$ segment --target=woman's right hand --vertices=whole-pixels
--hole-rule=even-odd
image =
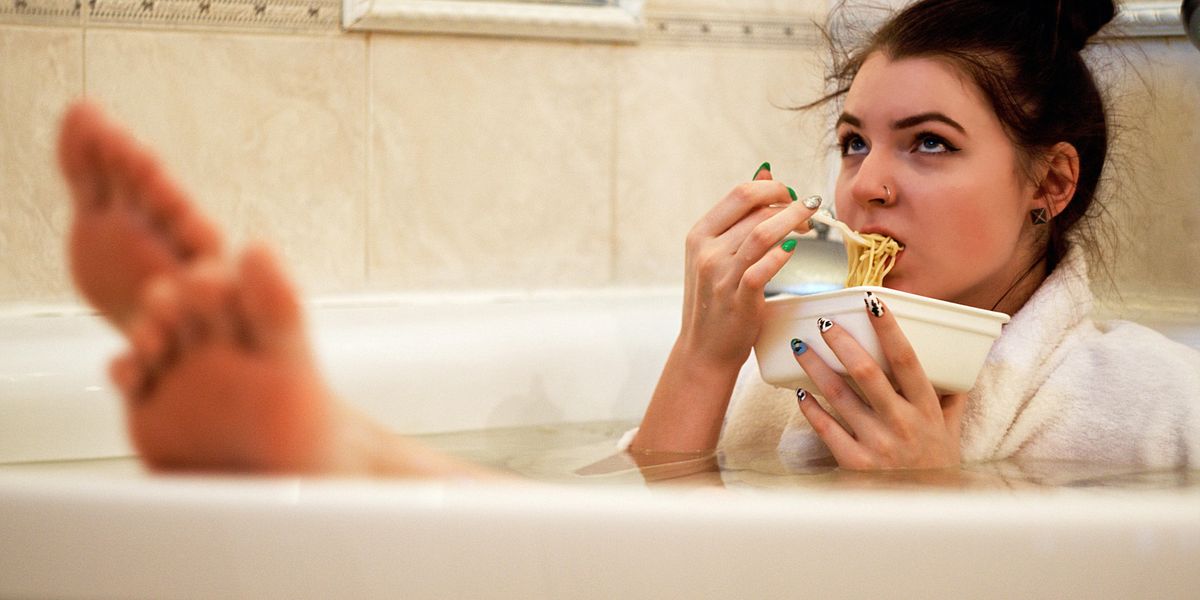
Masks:
[[[811,207],[798,200],[793,189],[772,180],[768,165],[764,165],[755,175],[755,180],[737,186],[696,223],[687,236],[686,248],[683,320],[679,341],[680,348],[707,366],[740,369],[759,333],[765,306],[764,290],[767,283],[788,261],[795,246],[781,247],[780,243],[790,232],[808,232],[808,221],[819,205]]]
[[[779,245],[791,231],[805,232],[816,207],[806,207],[790,188],[773,181],[766,164],[755,175],[754,181],[739,185],[699,220],[687,236],[683,323],[630,451],[637,453],[704,453],[715,447],[736,378],[759,333],[765,305],[764,290],[768,281],[785,265],[795,247]]]

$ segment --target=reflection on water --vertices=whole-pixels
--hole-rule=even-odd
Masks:
[[[637,423],[625,421],[604,421],[438,434],[419,437],[425,442],[462,458],[541,481],[578,484],[642,484],[721,485],[731,488],[754,489],[803,488],[817,490],[858,489],[1015,489],[1064,488],[1137,489],[1158,490],[1200,488],[1200,471],[1183,469],[1151,470],[1135,467],[1060,461],[1007,461],[967,466],[960,469],[926,471],[856,472],[839,469],[831,459],[806,462],[778,453],[773,442],[764,443],[761,447],[730,449],[718,455],[633,456],[615,452],[616,439]]]

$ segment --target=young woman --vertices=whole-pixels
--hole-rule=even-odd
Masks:
[[[1112,2],[925,0],[896,15],[838,71],[842,165],[835,195],[839,216],[859,231],[885,233],[906,245],[885,286],[1013,315],[970,395],[937,396],[885,305],[866,302],[896,378],[893,383],[834,322],[822,334],[852,374],[862,396],[799,343],[795,357],[819,388],[797,393],[802,419],[778,410],[778,390],[747,380],[728,423],[724,420],[735,383],[761,325],[764,285],[790,257],[785,235],[804,230],[813,210],[763,168],[717,204],[688,234],[683,326],[631,450],[638,457],[704,452],[742,442],[801,444],[855,469],[926,468],[1018,456],[1166,465],[1200,465],[1200,354],[1132,324],[1092,323],[1086,269],[1087,226],[1109,143],[1103,103],[1079,51],[1113,15]],[[294,294],[270,253],[252,247],[233,265],[212,227],[165,175],[154,157],[92,107],[82,103],[67,113],[59,155],[77,207],[70,242],[72,272],[81,291],[130,340],[130,351],[113,363],[113,377],[126,398],[131,436],[147,465],[160,468],[488,476],[486,472],[396,437],[346,407],[326,388],[313,363]]]
[[[1077,0],[1002,2],[983,0],[924,0],[905,9],[880,28],[864,47],[850,54],[834,75],[842,105],[836,125],[842,160],[835,196],[839,217],[858,231],[888,234],[905,246],[884,286],[1013,315],[970,394],[938,397],[893,319],[877,298],[866,304],[896,379],[891,382],[854,340],[833,322],[821,334],[863,392],[861,397],[802,343],[794,345],[797,361],[820,389],[796,391],[804,423],[779,411],[779,393],[759,382],[745,386],[725,428],[724,446],[773,440],[814,457],[831,454],[841,466],[856,469],[927,468],[1014,457],[1096,461],[1163,466],[1200,465],[1200,353],[1133,324],[1091,322],[1086,255],[1098,245],[1091,222],[1109,142],[1105,106],[1080,52],[1089,38],[1114,17],[1113,2]],[[761,326],[764,283],[787,259],[787,248],[772,244],[810,215],[804,207],[770,208],[786,200],[784,189],[763,170],[716,205],[688,234],[685,322],[631,449],[634,453],[703,451],[716,447],[735,381]],[[813,399],[818,392],[841,420]]]

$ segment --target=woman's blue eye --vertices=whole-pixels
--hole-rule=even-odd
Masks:
[[[845,156],[865,154],[868,149],[864,140],[859,135],[848,135],[842,139],[841,145],[842,155]]]
[[[938,136],[930,134],[923,134],[918,137],[918,143],[915,150],[922,153],[936,154],[956,151],[959,149],[952,146],[942,138]]]

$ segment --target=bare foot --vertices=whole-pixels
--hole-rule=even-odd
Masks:
[[[245,252],[235,274],[217,261],[200,261],[176,276],[162,276],[148,285],[141,302],[144,310],[129,327],[132,351],[114,361],[111,373],[128,402],[129,430],[144,461],[153,468],[267,472],[467,476],[491,476],[483,469],[462,463],[392,434],[345,406],[331,393],[317,371],[303,328],[301,309],[275,258],[263,247],[253,247]]]
[[[63,120],[58,149],[60,165],[73,197],[74,217],[67,246],[73,280],[86,299],[119,329],[125,330],[143,285],[156,275],[177,273],[183,266],[199,258],[220,256],[221,243],[217,230],[193,206],[165,172],[156,158],[104,115],[99,107],[80,101],[69,108]]]

